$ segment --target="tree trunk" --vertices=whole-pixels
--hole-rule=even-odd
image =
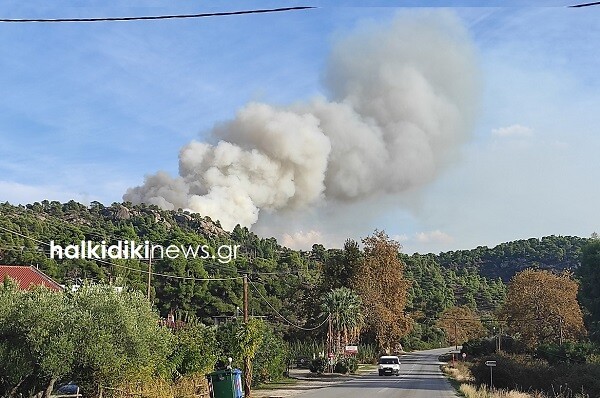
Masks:
[[[54,388],[54,386],[57,380],[57,378],[52,378],[49,383],[44,393],[43,397],[46,398],[50,398],[52,392]]]
[[[244,360],[244,379],[243,377],[244,385],[244,394],[245,398],[251,398],[251,394],[252,372],[252,364],[251,360],[247,357],[245,357]]]
[[[19,381],[10,391],[8,395],[10,397],[11,397],[15,396],[17,392],[20,387],[31,375],[32,374],[28,374]]]

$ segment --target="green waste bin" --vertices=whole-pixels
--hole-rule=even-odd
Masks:
[[[207,375],[209,383],[210,397],[213,398],[243,398],[241,376],[242,372],[238,369],[221,370],[213,372]]]

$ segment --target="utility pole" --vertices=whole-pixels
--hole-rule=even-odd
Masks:
[[[244,370],[244,396],[247,398],[251,398],[251,389],[250,382],[251,372],[252,372],[250,359],[247,355],[243,358]],[[244,326],[248,328],[248,319],[249,321],[248,312],[248,274],[244,274],[243,283],[243,314]]]
[[[455,350],[459,349],[458,348],[457,339],[457,321],[455,318],[454,323],[454,334]]]
[[[149,301],[151,298],[151,287],[152,263],[152,250],[150,250],[150,255],[148,263],[148,274],[147,293],[147,297]]]
[[[244,274],[243,283],[243,319],[245,324],[249,323],[248,322],[248,274]]]
[[[499,328],[498,345],[498,352],[502,351],[501,350],[501,346],[502,332],[502,325],[500,325]]]
[[[333,352],[333,339],[332,320],[331,313],[329,314],[328,323],[328,327],[327,348],[327,369],[329,373],[332,373],[331,364],[331,360]]]

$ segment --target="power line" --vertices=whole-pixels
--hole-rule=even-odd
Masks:
[[[234,280],[243,279],[243,276],[232,277],[222,278],[199,278],[187,276],[181,276],[158,273],[141,269],[130,267],[124,265],[112,263],[108,261],[100,259],[95,259],[95,261],[108,265],[120,268],[126,269],[143,273],[147,273],[158,276],[166,278],[183,280],[198,281],[219,281]],[[7,228],[0,226],[0,229],[10,233],[14,234],[41,244],[50,247],[50,243],[44,242],[28,236],[19,232],[11,230]]]
[[[600,5],[600,2],[592,2],[591,3],[587,3],[572,5],[568,7],[572,8],[578,8],[590,6]]]
[[[329,319],[331,315],[328,315],[324,321],[319,325],[312,328],[305,328],[297,325],[289,320],[276,310],[274,306],[269,302],[255,285],[252,280],[248,279],[248,280],[253,288],[267,305],[281,318],[287,323],[291,326],[301,330],[308,331],[312,331],[318,329],[324,325]]]
[[[278,12],[297,11],[317,8],[310,6],[299,6],[297,7],[288,7],[268,9],[260,9],[222,12],[209,13],[189,14],[166,15],[150,16],[116,17],[79,18],[59,18],[19,19],[11,19],[5,18],[0,20],[3,23],[70,23],[93,22],[116,22],[139,21],[159,20],[180,19],[185,19],[209,17],[229,16],[240,15],[273,13]]]
[[[266,276],[286,276],[293,275],[299,277],[300,270],[296,271],[274,271],[266,272],[247,270],[242,270],[232,265],[209,263],[202,265],[206,268],[212,268],[218,271],[222,271],[235,272],[240,274],[244,274]],[[125,240],[125,239],[129,240],[132,238],[110,234],[106,235],[98,233],[94,231],[81,231],[72,229],[72,232],[77,233],[82,233],[85,237],[94,236],[103,240],[116,239]],[[49,223],[49,226],[53,226],[59,228],[67,228],[72,226],[58,223],[51,224],[51,221],[57,221],[53,219],[46,219],[45,221]],[[246,257],[250,262],[255,259],[269,260],[270,259],[255,257]],[[148,261],[150,258],[141,258],[140,261]],[[46,244],[45,242],[37,241],[39,243]],[[140,236],[139,237],[145,240],[149,240]],[[28,239],[35,240],[29,237],[25,237]]]

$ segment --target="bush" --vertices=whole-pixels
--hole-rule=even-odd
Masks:
[[[497,366],[493,369],[494,387],[498,388],[517,389],[523,391],[537,390],[552,394],[557,391],[566,391],[573,394],[578,393],[584,393],[596,397],[600,396],[600,365],[594,364],[569,364],[563,363],[556,366],[550,366],[546,361],[521,355],[502,355],[484,358],[473,366],[471,370],[477,384],[489,385],[490,371],[485,364],[486,360],[497,360]]]
[[[473,339],[466,342],[463,345],[462,351],[473,357],[491,355],[496,352],[496,338],[481,338],[479,339]],[[502,336],[501,347],[502,351],[506,353],[519,354],[527,352],[525,345],[521,342],[509,336]]]
[[[138,292],[116,292],[112,286],[85,286],[75,292],[53,292],[41,287],[25,292],[3,285],[0,289],[0,323],[0,396],[8,396],[14,388],[14,395],[30,395],[50,389],[62,382],[72,380],[85,390],[96,391],[99,385],[115,386],[125,381],[142,381],[158,375],[171,376],[167,358],[172,351],[174,338],[170,332],[159,325],[159,318],[144,295]]]
[[[462,352],[467,353],[471,357],[483,356],[488,355],[492,355],[495,351],[496,347],[496,343],[495,339],[482,338],[480,339],[473,339],[468,341],[463,344],[462,348]]]
[[[336,363],[334,368],[334,372],[337,373],[346,374],[351,373],[355,373],[358,368],[358,360],[353,357],[348,357],[344,358],[340,358]]]
[[[325,358],[315,358],[317,359],[313,359],[310,365],[309,369],[312,373],[316,373],[320,374],[324,372],[327,366],[327,359]]]
[[[215,333],[215,329],[196,322],[192,322],[187,324],[181,329],[175,331],[175,349],[169,358],[175,378],[196,373],[206,373],[212,371],[219,354]]]
[[[281,337],[273,332],[270,328],[267,328],[264,333],[262,342],[253,361],[253,385],[255,386],[261,383],[278,380],[282,378],[287,368],[288,349],[287,346]]]
[[[359,345],[358,350],[358,354],[357,352],[356,358],[359,363],[365,363],[376,364],[378,359],[378,350],[374,344],[367,344],[363,345]]]
[[[544,361],[536,360],[527,357],[519,356],[496,355],[483,358],[479,361],[471,368],[471,372],[475,380],[478,385],[484,384],[489,386],[490,378],[490,368],[484,364],[487,360],[492,360],[496,361],[497,365],[493,370],[494,387],[498,388],[528,390],[543,390],[547,383],[551,378],[550,370]]]
[[[544,359],[551,364],[568,363],[581,363],[592,362],[587,360],[592,358],[597,351],[596,347],[590,343],[580,343],[566,342],[562,345],[554,344],[547,344],[539,346],[535,354],[540,358]]]

